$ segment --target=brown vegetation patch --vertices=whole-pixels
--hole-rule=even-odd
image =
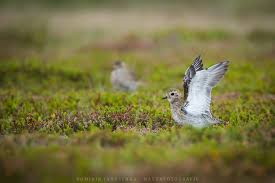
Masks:
[[[265,168],[259,165],[254,165],[241,161],[232,162],[230,167],[225,166],[228,164],[217,156],[214,160],[213,157],[209,157],[209,160],[196,160],[192,158],[187,159],[174,164],[170,165],[161,166],[152,168],[151,166],[146,166],[142,167],[138,173],[138,180],[141,180],[141,182],[146,182],[153,178],[155,180],[150,182],[157,182],[156,180],[165,182],[169,179],[176,180],[175,182],[212,182],[215,180],[214,182],[256,182],[264,180],[271,180],[271,170]],[[239,174],[247,175],[245,176],[239,176]],[[147,177],[146,181],[145,181],[144,177]],[[193,181],[186,181],[191,180]]]
[[[81,49],[81,51],[89,51],[92,49],[106,50],[110,50],[122,52],[134,50],[143,50],[152,49],[155,45],[153,41],[149,39],[142,39],[135,35],[131,34],[124,37],[118,41],[114,42],[103,42],[95,44],[91,46],[87,46]]]

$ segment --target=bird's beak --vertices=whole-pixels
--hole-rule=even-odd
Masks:
[[[167,99],[167,96],[163,96],[165,97],[162,97],[162,99]]]

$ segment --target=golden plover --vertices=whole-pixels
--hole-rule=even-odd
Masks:
[[[216,124],[222,122],[212,116],[210,108],[211,98],[211,91],[214,86],[219,82],[224,75],[228,68],[229,61],[224,61],[216,64],[204,70],[202,62],[200,55],[194,61],[192,65],[186,70],[185,75],[183,79],[184,97],[183,98],[179,90],[174,89],[170,89],[162,99],[168,99],[170,105],[172,117],[176,123],[181,124],[189,124],[195,127],[204,127],[212,124]]]

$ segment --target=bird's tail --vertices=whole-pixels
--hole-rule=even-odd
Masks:
[[[226,126],[228,123],[225,121],[221,120],[217,118],[215,118],[211,116],[207,115],[203,115],[203,116],[210,124],[217,125],[222,125]]]
[[[212,118],[213,122],[214,125],[223,126],[227,126],[228,124],[228,122],[226,121],[221,120],[216,118]]]

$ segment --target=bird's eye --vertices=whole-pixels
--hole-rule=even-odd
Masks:
[[[171,93],[171,96],[174,96],[174,93]]]

